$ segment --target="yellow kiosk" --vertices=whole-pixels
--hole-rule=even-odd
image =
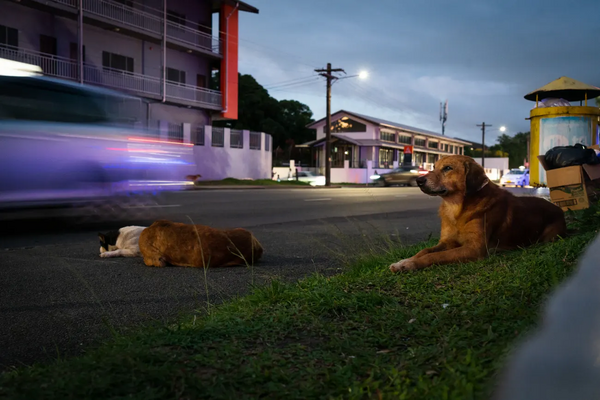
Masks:
[[[524,96],[528,100],[535,101],[536,105],[530,112],[531,132],[529,155],[530,167],[530,185],[546,185],[546,175],[537,158],[538,155],[542,155],[555,146],[573,145],[579,143],[588,146],[599,143],[599,134],[600,109],[595,104],[594,99],[600,96],[600,88],[566,77],[562,77]],[[580,101],[580,106],[571,106],[570,102]],[[588,107],[588,100],[593,104]]]

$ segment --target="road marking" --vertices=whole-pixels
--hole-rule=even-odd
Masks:
[[[308,202],[311,201],[329,201],[332,199],[330,198],[322,198],[318,199],[306,199],[304,200]]]

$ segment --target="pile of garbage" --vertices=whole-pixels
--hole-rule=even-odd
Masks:
[[[548,170],[578,165],[590,164],[591,165],[600,164],[600,150],[590,148],[578,142],[577,144],[568,146],[556,146],[546,152],[544,159]]]

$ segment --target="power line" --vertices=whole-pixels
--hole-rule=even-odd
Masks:
[[[301,85],[297,85],[297,86],[280,88],[272,89],[267,90],[270,92],[289,91],[289,89],[294,89],[306,87],[313,85],[316,83],[318,83],[321,81],[311,81],[313,82],[308,82]]]
[[[302,84],[310,82],[319,81],[319,77],[317,76],[313,76],[308,78],[303,78],[300,80],[296,80],[295,82],[291,82],[283,84],[275,85],[264,85],[265,89],[271,89],[283,87],[292,86],[299,84]]]

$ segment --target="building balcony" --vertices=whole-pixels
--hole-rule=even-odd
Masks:
[[[96,66],[84,63],[83,70],[83,81],[88,84],[106,87],[119,90],[143,97],[158,99],[162,99],[162,80],[156,77],[128,72],[120,70]],[[62,57],[49,55],[32,51],[9,47],[0,47],[0,58],[36,65],[42,68],[44,75],[71,80],[79,81],[79,66],[76,61]],[[222,111],[222,97],[221,92],[199,87],[167,81],[165,85],[166,98],[168,102],[191,106]]]
[[[110,0],[82,0],[83,15],[86,23],[90,23],[105,27],[114,27],[134,35],[138,35],[159,42],[162,37],[164,26],[162,11],[150,8],[140,9]],[[198,51],[202,53],[220,58],[222,54],[222,40],[215,38],[210,34],[167,20],[166,27],[166,42],[172,47]],[[78,11],[79,0],[30,0],[25,3],[34,6],[48,7],[59,9],[75,17]]]

